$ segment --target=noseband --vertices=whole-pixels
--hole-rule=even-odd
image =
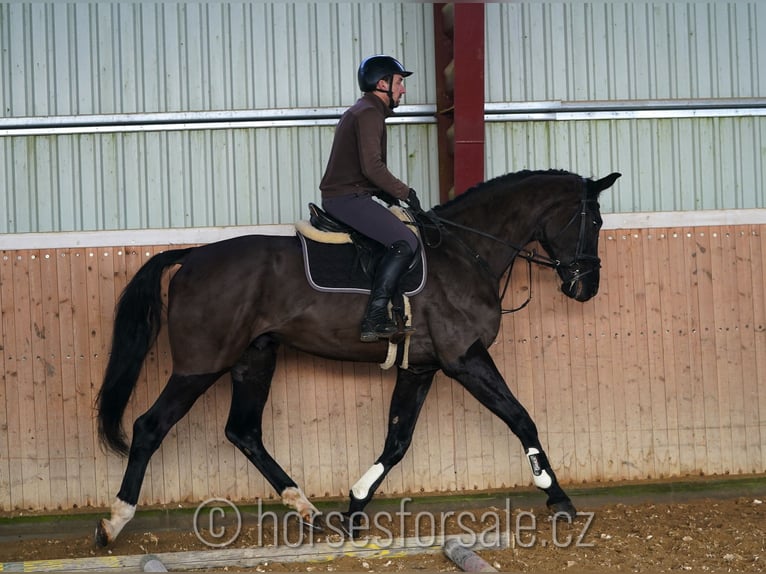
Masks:
[[[601,261],[599,256],[587,254],[583,252],[585,237],[587,213],[587,204],[597,201],[591,198],[583,197],[581,200],[581,207],[579,212],[580,220],[580,226],[576,248],[575,255],[571,263],[565,266],[558,260],[555,260],[556,264],[553,268],[560,268],[568,270],[572,275],[569,281],[573,283],[581,279],[601,267]],[[579,213],[575,213],[569,221],[553,239],[557,238],[566,231],[575,222]],[[584,271],[580,271],[580,264],[584,262],[592,262],[588,269]]]

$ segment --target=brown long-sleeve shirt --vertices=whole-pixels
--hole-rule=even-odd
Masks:
[[[367,93],[343,114],[336,128],[333,144],[325,172],[320,184],[323,199],[361,192],[374,193],[380,189],[399,199],[406,199],[409,193],[409,186],[397,178],[388,170],[386,163],[387,141],[385,119],[394,113],[383,101],[372,93]]]

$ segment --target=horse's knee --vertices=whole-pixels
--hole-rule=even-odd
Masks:
[[[260,450],[262,443],[260,430],[251,428],[246,429],[240,424],[234,421],[230,420],[225,427],[225,435],[228,440],[238,448],[249,451]]]
[[[159,423],[154,415],[150,413],[145,413],[135,420],[133,426],[133,436],[131,444],[131,452],[142,451],[151,454],[158,449],[165,434],[159,427]]]

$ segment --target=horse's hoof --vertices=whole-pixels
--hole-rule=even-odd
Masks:
[[[98,524],[96,528],[94,537],[95,545],[100,548],[104,548],[109,544],[110,540],[110,534],[106,519],[101,519]]]
[[[322,514],[316,514],[306,517],[302,517],[301,524],[304,530],[316,533],[324,533],[326,529],[326,522]]]
[[[356,540],[362,537],[362,528],[353,520],[352,516],[345,512],[340,514],[334,514],[337,518],[337,522],[331,522],[330,525],[333,531],[343,535],[345,539]]]
[[[575,520],[577,513],[576,509],[570,499],[565,500],[556,502],[548,505],[549,510],[554,516],[563,515],[567,517],[571,520]]]

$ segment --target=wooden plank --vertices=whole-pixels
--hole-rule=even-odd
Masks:
[[[0,509],[11,510],[23,503],[21,457],[21,418],[18,410],[20,382],[18,368],[20,360],[16,332],[17,317],[14,272],[16,252],[2,251],[0,255],[0,314],[2,334],[2,350],[0,354],[2,358],[3,378],[0,390],[0,443]]]
[[[109,298],[103,302],[105,289],[100,270],[98,250],[91,248],[83,250],[82,256],[86,274],[88,345],[87,366],[89,370],[89,378],[91,382],[88,389],[88,398],[91,404],[95,404],[96,398],[104,373],[104,366],[102,356],[106,351],[107,346],[102,343],[105,308],[109,310],[109,320],[113,318],[114,301]],[[105,453],[103,449],[96,449],[95,453],[98,500],[98,505],[109,506],[114,498],[119,488],[119,480],[115,466],[115,455]],[[91,436],[96,436],[96,419],[91,418]],[[110,280],[107,287],[113,287]]]
[[[707,252],[701,252],[700,256],[703,273],[698,276],[698,286],[699,310],[701,330],[702,363],[704,396],[704,422],[706,451],[704,472],[711,474],[722,472],[720,416],[718,410],[718,349],[715,312],[714,281],[719,278],[715,273],[716,265],[713,261],[722,257],[720,243],[720,228],[714,227],[707,230],[710,243]]]
[[[578,482],[586,481],[591,473],[591,464],[595,459],[591,442],[591,432],[597,432],[597,427],[592,427],[590,402],[592,398],[588,380],[592,378],[590,370],[594,357],[588,355],[588,346],[592,339],[592,302],[580,303],[570,300],[567,305],[568,357],[562,357],[569,362],[572,384],[572,411],[573,425],[572,432],[574,461],[573,468],[573,478]]]
[[[506,342],[506,348],[509,352],[505,362],[505,371],[509,386],[516,397],[535,421],[538,417],[535,401],[534,374],[537,365],[533,363],[530,324],[530,312],[528,307],[507,315],[503,320],[503,335]],[[534,286],[530,281],[529,270],[526,263],[514,266],[509,292],[505,304],[505,309],[515,309],[524,303]],[[509,471],[508,482],[509,486],[526,484],[529,479],[529,466],[524,451],[517,438],[513,436],[507,446],[509,457]]]
[[[76,354],[73,334],[75,329],[71,258],[67,250],[51,250],[50,256],[55,259],[57,282],[56,302],[59,321],[58,332],[60,353],[59,370],[62,398],[62,438],[64,447],[66,503],[58,502],[66,507],[78,506],[83,499],[78,428]]]
[[[55,251],[45,250],[40,252],[38,263],[41,277],[42,343],[43,354],[40,359],[44,374],[43,382],[48,450],[42,454],[47,458],[49,471],[50,507],[70,507],[72,503],[68,498],[68,478],[77,481],[77,475],[69,477],[67,472],[66,449],[66,436],[64,424],[65,403],[62,380],[62,355],[60,325],[59,321],[60,309],[57,261]]]
[[[94,433],[95,403],[90,390],[95,385],[100,385],[100,381],[91,379],[88,310],[89,303],[87,284],[86,258],[84,249],[70,249],[66,251],[71,283],[71,303],[73,322],[72,335],[75,379],[74,383],[76,418],[74,430],[77,434],[77,452],[79,467],[79,482],[80,498],[78,503],[84,505],[97,505],[99,493],[96,477],[96,445],[97,439]]]
[[[742,378],[744,433],[747,458],[742,466],[742,472],[756,473],[760,465],[761,452],[758,389],[760,381],[758,364],[757,323],[763,312],[763,274],[758,226],[750,225],[745,227],[738,239],[737,249],[738,255],[738,304],[742,359]],[[742,265],[743,259],[739,253],[747,253],[746,265]]]
[[[508,427],[499,417],[492,415],[490,419],[491,423],[489,434],[485,436],[484,440],[487,444],[491,453],[491,467],[490,471],[493,488],[500,488],[507,487],[510,462],[510,446],[509,441],[510,433]],[[502,337],[498,336],[494,342],[490,345],[488,351],[500,373],[504,376],[504,356],[505,350]],[[441,407],[439,405],[435,416],[438,418]],[[515,438],[510,440],[516,443]]]
[[[349,476],[349,467],[346,447],[347,443],[346,424],[346,410],[344,400],[344,390],[343,367],[342,363],[337,361],[324,361],[323,375],[327,382],[329,411],[328,409],[329,443],[329,452],[330,456],[329,465],[331,469],[330,476],[330,496],[346,495],[350,487]]]
[[[582,304],[579,318],[580,328],[577,333],[576,352],[582,357],[576,370],[580,369],[581,374],[577,378],[575,391],[576,407],[580,412],[575,415],[577,427],[575,437],[577,448],[578,481],[585,482],[596,480],[603,475],[603,450],[600,438],[602,432],[600,414],[600,401],[598,385],[598,318],[595,300],[591,300]]]
[[[660,474],[658,456],[662,454],[654,446],[660,444],[660,451],[667,442],[655,440],[653,422],[657,415],[662,419],[661,428],[666,428],[666,421],[663,412],[655,413],[654,393],[664,397],[663,389],[656,389],[653,381],[652,363],[656,364],[656,354],[653,359],[650,352],[650,318],[651,312],[648,308],[650,304],[652,284],[649,279],[652,273],[651,263],[646,260],[652,256],[644,251],[645,244],[643,230],[634,229],[629,232],[631,247],[633,276],[632,280],[635,286],[632,302],[628,302],[634,309],[635,325],[634,342],[637,370],[640,382],[638,386],[639,406],[639,428],[642,460],[641,465],[641,475],[647,478],[655,478]],[[662,409],[664,405],[660,399],[658,407]]]
[[[592,365],[588,382],[590,426],[598,432],[591,432],[590,442],[593,455],[588,481],[604,481],[612,472],[615,434],[614,417],[606,414],[613,412],[613,381],[611,375],[612,370],[611,333],[609,312],[610,280],[611,272],[607,267],[609,263],[608,254],[614,242],[614,235],[610,232],[602,232],[600,239],[600,255],[602,259],[602,267],[599,291],[595,298],[588,303],[592,317],[592,342],[588,344],[587,356]]]
[[[638,329],[633,301],[634,290],[642,288],[633,284],[633,259],[634,245],[632,239],[632,230],[623,230],[620,235],[621,255],[619,265],[620,311],[619,315],[622,349],[623,394],[628,455],[626,459],[627,478],[634,479],[643,478],[644,454],[643,450],[641,410],[641,388],[646,382],[637,348],[636,335]]]
[[[32,316],[32,330],[29,335],[31,342],[33,365],[33,391],[34,403],[29,412],[34,414],[34,445],[33,453],[38,467],[33,479],[38,481],[39,504],[44,508],[51,508],[51,459],[49,449],[50,442],[49,433],[49,417],[47,399],[48,391],[46,383],[46,346],[45,342],[46,336],[43,304],[44,298],[44,284],[40,264],[40,251],[34,249],[29,255],[27,271],[29,283]]]
[[[322,491],[322,483],[320,469],[320,454],[319,443],[321,439],[318,429],[318,418],[320,414],[317,403],[317,396],[323,393],[324,389],[317,388],[312,357],[299,353],[298,360],[297,380],[293,383],[300,400],[299,411],[301,420],[300,433],[302,440],[304,472],[305,481],[304,492],[311,498],[319,496]]]
[[[332,496],[334,491],[333,480],[333,470],[332,459],[333,447],[331,439],[332,426],[335,422],[335,417],[333,412],[332,397],[334,396],[333,383],[328,376],[328,360],[321,358],[307,358],[313,366],[313,384],[315,388],[314,400],[316,405],[316,423],[315,427],[318,457],[316,483],[316,492],[311,496],[320,497]]]
[[[708,432],[705,416],[705,372],[703,347],[706,336],[706,332],[709,327],[701,315],[700,282],[704,293],[710,273],[710,234],[703,230],[694,230],[693,241],[687,241],[683,260],[687,262],[689,317],[688,323],[689,335],[688,355],[689,359],[689,381],[692,399],[691,420],[687,420],[693,431],[693,444],[683,446],[684,451],[679,453],[679,468],[684,467],[689,468],[689,459],[693,458],[694,464],[693,468],[698,472],[707,472],[707,436]],[[680,425],[676,416],[676,426]],[[673,364],[668,368],[672,372]],[[671,377],[674,383],[676,377]],[[687,461],[682,465],[681,460]],[[673,338],[669,344],[673,345]]]
[[[753,401],[757,406],[759,429],[753,431],[760,449],[760,456],[753,461],[754,468],[761,472],[766,466],[766,391],[760,383],[766,376],[766,300],[766,247],[764,243],[766,239],[766,225],[755,226],[755,236],[753,240],[753,278],[754,304],[753,327],[756,334],[755,342],[756,348],[757,375],[755,381],[757,396]]]
[[[621,270],[619,261],[622,256],[622,243],[619,230],[607,236],[604,268],[609,269],[608,293],[606,299],[607,304],[604,310],[606,314],[605,326],[608,330],[603,352],[610,357],[612,361],[604,361],[602,392],[602,428],[615,430],[605,432],[604,440],[605,446],[605,454],[609,463],[605,470],[607,479],[620,479],[629,477],[628,464],[627,437],[625,405],[625,385],[622,360],[622,334],[620,322],[620,290]],[[599,360],[599,368],[603,361]]]
[[[454,456],[455,448],[454,405],[452,401],[452,381],[444,381],[444,383],[433,387],[430,393],[435,399],[438,406],[437,417],[439,445],[439,487],[441,491],[455,491],[456,485],[455,460]],[[507,459],[508,448],[506,444],[505,455]]]
[[[688,261],[685,256],[686,250],[686,240],[682,229],[667,230],[667,243],[671,266],[668,270],[669,278],[669,313],[667,325],[670,327],[674,354],[673,363],[669,365],[670,376],[673,381],[678,430],[679,460],[679,473],[690,474],[695,472],[698,466],[695,455],[695,441],[700,435],[696,430],[699,426],[695,420],[693,385],[691,374],[691,364],[694,359],[690,351],[689,313],[688,294],[691,288],[689,279],[691,275],[688,269]]]
[[[732,262],[733,246],[732,230],[728,225],[720,228],[718,249],[714,250],[713,267],[713,276],[714,310],[717,350],[717,386],[716,393],[718,414],[721,428],[720,437],[720,462],[722,472],[732,472],[734,465],[734,438],[731,431],[732,419],[732,397],[726,389],[739,374],[736,370],[735,350],[731,347],[737,343],[732,336],[736,299],[736,283],[732,284],[736,276],[736,270]]]
[[[632,258],[631,265],[633,271],[632,282],[634,287],[632,300],[627,301],[634,309],[635,328],[633,338],[636,360],[636,368],[639,379],[638,389],[639,403],[639,427],[642,458],[641,475],[648,478],[656,478],[658,474],[655,444],[653,433],[653,419],[654,415],[652,395],[652,374],[649,367],[650,363],[648,339],[648,320],[647,302],[649,298],[645,263],[651,256],[643,251],[644,244],[642,231],[634,229],[629,232]],[[660,439],[659,444],[664,444]],[[665,424],[664,419],[661,424]]]
[[[731,370],[739,374],[729,389],[732,396],[731,410],[734,466],[732,472],[745,473],[750,466],[750,452],[753,448],[750,429],[753,424],[757,425],[757,414],[753,417],[751,389],[757,384],[751,325],[753,314],[752,263],[750,249],[750,233],[746,226],[732,228],[732,232],[735,254],[734,261],[736,273],[730,277],[736,288],[734,293],[735,303],[733,318],[732,338],[736,349],[735,358],[739,363]]]
[[[31,251],[18,251],[15,255],[13,274],[15,304],[17,316],[15,336],[18,400],[11,408],[18,412],[20,421],[19,456],[22,477],[21,494],[16,504],[21,507],[34,508],[42,508],[44,504],[39,491],[41,481],[38,477],[38,467],[36,435],[35,402],[36,402],[35,389],[34,352],[32,344],[33,322],[33,302],[29,274]]]
[[[668,367],[672,369],[674,352],[670,331],[666,326],[671,324],[673,309],[666,297],[670,292],[670,287],[666,272],[670,267],[666,234],[657,230],[645,230],[642,234],[644,261],[643,265],[645,290],[646,341],[651,408],[652,450],[655,460],[655,470],[659,478],[671,476],[677,472],[676,463],[678,455],[677,436],[677,427],[674,403],[671,416],[669,412],[669,401],[675,401],[675,393],[669,390],[669,386],[674,384],[666,375]]]
[[[302,431],[303,424],[301,410],[299,371],[298,364],[299,356],[297,351],[287,348],[285,352],[285,364],[286,382],[288,389],[284,405],[288,426],[287,433],[280,438],[289,443],[289,456],[286,460],[289,464],[291,469],[289,473],[297,484],[303,488],[307,480],[305,464]]]
[[[550,300],[550,292],[543,288],[545,278],[550,279],[550,275],[543,273],[541,268],[534,266],[532,274],[532,287],[535,297],[528,307],[531,360],[535,366],[532,370],[530,380],[533,391],[531,402],[534,406],[534,421],[538,430],[539,438],[542,446],[547,453],[555,472],[560,469],[563,452],[553,452],[548,429],[548,421],[553,419],[550,413],[551,406],[547,400],[549,391],[553,393],[555,389],[548,389],[546,373],[544,367],[546,359],[545,353],[546,333],[543,321],[546,301]],[[524,460],[523,485],[532,484],[532,477],[528,463]]]
[[[453,380],[438,373],[433,384],[450,388],[452,407],[452,423],[454,431],[454,445],[453,458],[456,489],[461,490],[470,490],[470,485],[468,434],[468,426],[472,424],[468,419],[466,415],[465,400],[467,392]]]
[[[371,462],[366,454],[360,450],[359,435],[360,431],[357,422],[357,415],[361,416],[357,408],[357,395],[356,364],[343,362],[342,375],[344,398],[344,409],[346,416],[345,424],[347,443],[349,489],[356,482],[367,469],[366,465]]]

